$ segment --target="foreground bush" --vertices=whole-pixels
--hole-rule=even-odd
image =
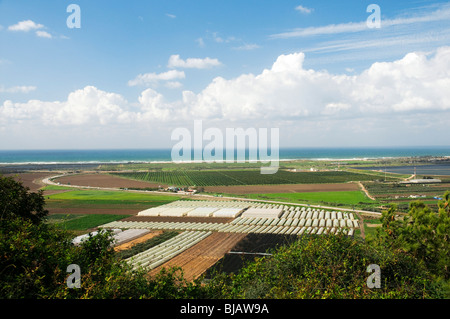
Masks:
[[[132,271],[129,265],[118,259],[110,245],[113,238],[110,232],[102,232],[98,235],[90,237],[79,246],[74,246],[71,242],[71,234],[52,225],[43,223],[35,224],[28,220],[18,218],[0,221],[0,298],[25,298],[29,299],[44,298],[75,298],[98,299],[127,298],[194,298],[201,297],[201,286],[194,283],[188,283],[184,280],[181,272],[176,268],[165,270],[155,277],[150,279],[143,270]],[[70,264],[76,264],[80,266],[81,274],[81,288],[68,288],[67,279],[71,273],[65,272]]]
[[[255,263],[250,263],[236,275],[218,275],[214,277],[209,286],[211,296],[218,298],[344,298],[348,299],[363,298],[443,298],[440,287],[431,283],[429,273],[416,262],[413,257],[399,251],[377,251],[363,242],[344,236],[328,236],[322,235],[303,237],[292,245],[282,247],[272,256],[257,259]],[[371,274],[367,272],[367,267],[371,264],[378,264],[381,269],[381,288],[368,288],[367,279]]]
[[[399,249],[413,255],[419,261],[436,277],[448,281],[450,278],[450,207],[449,202],[450,194],[447,190],[443,200],[438,203],[439,210],[435,212],[422,202],[419,201],[411,202],[408,213],[404,218],[398,218],[395,205],[381,215],[382,227],[377,231],[377,235],[372,244],[382,249]]]

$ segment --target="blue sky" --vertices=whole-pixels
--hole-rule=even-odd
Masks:
[[[443,118],[448,118],[450,107],[450,2],[441,1],[188,1],[4,1],[0,2],[0,149],[53,148],[137,148],[172,147],[171,133],[175,127],[192,127],[193,119],[203,119],[205,127],[280,127],[280,146],[339,146],[448,145],[449,127]],[[66,8],[71,2],[80,6],[81,28],[68,29]],[[372,13],[366,11],[369,4],[377,4],[381,11],[381,28],[369,28],[365,22]]]

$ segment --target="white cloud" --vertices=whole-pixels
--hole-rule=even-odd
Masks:
[[[212,36],[212,40],[217,43],[229,43],[240,40],[233,36],[227,36],[226,38],[222,38],[224,37],[218,35],[218,32],[209,32],[207,33],[211,35],[207,37],[211,38]]]
[[[40,31],[36,31],[36,35],[39,37],[48,38],[52,38],[52,35],[49,33],[48,32],[39,30]]]
[[[175,19],[176,17],[176,15],[170,14],[167,13],[166,16],[170,18]]]
[[[213,59],[208,57],[203,59],[197,58],[189,58],[185,60],[181,59],[179,55],[171,55],[168,62],[168,67],[171,68],[189,68],[204,69],[222,65],[221,64],[221,62],[217,59]]]
[[[48,32],[43,30],[45,26],[41,24],[39,24],[31,20],[23,20],[25,21],[21,21],[14,25],[9,26],[8,29],[10,31],[28,32],[33,30],[37,30],[36,31],[35,33],[38,37],[50,39],[54,37]]]
[[[184,71],[173,70],[169,70],[169,71],[157,74],[158,73],[152,73],[140,74],[134,79],[129,81],[128,84],[129,86],[148,85],[152,85],[156,84],[160,81],[167,81],[179,79],[184,79],[185,75]]]
[[[352,22],[322,26],[303,28],[298,28],[285,32],[271,35],[270,38],[275,39],[285,39],[290,38],[323,35],[360,32],[365,31],[373,30],[367,27],[366,21],[359,22]],[[382,29],[388,28],[394,26],[398,26],[441,21],[448,21],[450,18],[450,5],[444,4],[438,9],[434,11],[408,17],[400,17],[392,19],[381,19],[381,26]]]
[[[335,74],[303,68],[304,54],[300,53],[279,56],[271,69],[266,69],[259,75],[244,74],[234,79],[228,80],[220,77],[216,78],[200,94],[185,93],[185,104],[191,114],[196,114],[205,118],[214,119],[241,120],[272,119],[288,120],[329,117],[362,118],[387,114],[394,116],[404,114],[446,111],[450,109],[450,47],[442,47],[433,55],[419,52],[411,53],[398,61],[375,63],[368,69],[357,75]]]
[[[3,93],[28,93],[36,90],[36,87],[34,86],[16,86],[7,88],[3,86],[0,86],[0,92]]]
[[[270,38],[287,38],[302,37],[319,35],[330,34],[346,33],[351,32],[356,32],[365,30],[369,30],[367,27],[366,22],[360,22],[356,23],[350,22],[351,23],[334,24],[325,26],[302,28],[298,28],[287,32],[271,35]]]
[[[18,123],[43,127],[80,126],[90,130],[97,126],[116,125],[137,129],[137,125],[165,123],[168,127],[175,122],[188,123],[194,119],[202,119],[221,122],[245,122],[247,126],[254,126],[256,122],[276,123],[291,132],[296,132],[299,123],[315,123],[303,127],[311,135],[318,131],[323,138],[336,130],[348,134],[359,126],[367,134],[379,131],[379,127],[390,128],[394,122],[407,131],[409,122],[420,119],[426,127],[432,120],[447,117],[450,107],[450,47],[443,47],[432,53],[413,52],[396,61],[375,63],[369,68],[355,75],[337,74],[304,68],[305,55],[301,52],[279,56],[270,68],[264,69],[260,74],[244,74],[232,79],[217,77],[199,93],[185,90],[179,100],[169,101],[160,93],[151,88],[145,89],[140,95],[136,104],[128,102],[120,94],[103,91],[91,86],[70,93],[65,101],[47,101],[33,100],[23,103],[16,103],[7,99],[0,107],[0,126],[4,127]],[[172,79],[178,76],[161,73],[137,80],[142,82],[165,79],[168,86],[180,86]]]
[[[299,5],[294,9],[304,14],[310,14],[313,10],[313,9],[305,7],[301,5]]]
[[[198,44],[200,48],[201,46],[202,48],[205,47],[205,43],[203,39],[204,38],[199,38],[195,40]]]
[[[184,85],[181,82],[177,81],[170,81],[168,82],[164,85],[168,88],[174,89],[182,87]]]
[[[14,103],[9,100],[5,101],[0,108],[0,118],[7,122],[19,122],[28,121],[36,124],[51,125],[55,126],[96,124],[105,125],[111,122],[119,122],[127,117],[127,112],[123,109],[127,103],[119,94],[105,92],[91,86],[88,86],[83,89],[77,90],[69,94],[66,101],[52,101],[54,102],[35,100],[30,100],[25,103]]]
[[[246,44],[236,47],[232,48],[235,50],[243,51],[247,51],[256,49],[260,48],[260,46],[256,44]]]
[[[44,28],[44,25],[35,23],[34,21],[30,20],[23,20],[25,21],[21,21],[14,25],[9,26],[8,29],[8,30],[13,31],[20,31],[27,32],[31,30],[35,30]]]

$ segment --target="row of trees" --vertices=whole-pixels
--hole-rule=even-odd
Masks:
[[[79,247],[71,244],[72,235],[46,222],[45,202],[41,192],[33,193],[11,178],[0,178],[0,298],[99,298],[103,299],[120,298],[238,298],[449,298],[449,292],[449,230],[450,225],[449,196],[448,191],[439,206],[439,212],[434,212],[420,202],[412,202],[408,216],[399,220],[394,207],[382,214],[382,226],[374,240],[368,242],[343,236],[304,236],[291,245],[282,247],[270,257],[262,257],[247,265],[237,274],[218,273],[206,284],[199,281],[187,282],[178,268],[163,270],[157,277],[149,278],[144,270],[133,270],[124,261],[119,259],[111,248],[112,236],[108,231],[89,238]],[[67,284],[67,267],[72,263],[81,267],[81,289],[70,289]],[[369,275],[366,268],[370,264],[378,264],[381,270],[381,288],[369,288],[366,281]]]

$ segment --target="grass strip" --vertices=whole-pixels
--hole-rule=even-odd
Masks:
[[[56,215],[51,215],[49,222],[53,222],[63,229],[71,231],[83,231],[111,222],[125,218],[130,216],[128,215],[102,214],[76,215],[67,215],[60,214]]]

